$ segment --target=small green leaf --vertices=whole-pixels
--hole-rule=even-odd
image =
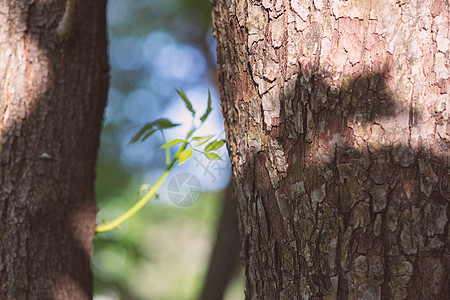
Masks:
[[[187,149],[181,152],[179,156],[179,164],[180,164],[184,162],[190,158],[192,156],[193,152],[192,148],[188,148],[190,149]]]
[[[201,118],[200,119],[202,123],[206,120],[211,111],[211,95],[209,89],[208,90],[208,97],[207,108],[205,112]]]
[[[210,152],[206,152],[204,153],[207,158],[215,160],[217,159],[221,160],[222,159],[218,154]]]
[[[140,196],[144,195],[142,193],[143,190],[149,190],[152,188],[147,184],[145,184],[141,186],[138,191],[138,195]]]
[[[145,141],[147,139],[157,131],[156,129],[155,129],[151,131],[146,134],[142,137],[141,141]]]
[[[168,148],[177,144],[182,143],[187,141],[183,139],[175,139],[166,143],[161,146],[162,149]]]
[[[176,90],[178,94],[182,99],[185,103],[187,108],[192,114],[194,117],[196,113],[191,103],[188,99],[184,91],[176,89]]]
[[[141,142],[142,141],[146,140],[148,138],[158,129],[160,130],[177,126],[181,125],[180,124],[172,123],[170,120],[166,119],[158,119],[150,123],[145,124],[138,132],[136,135],[134,135],[130,141],[130,144],[135,143],[141,139],[142,138]],[[154,129],[155,126],[157,129]]]
[[[225,140],[217,140],[210,143],[205,147],[205,151],[208,152],[219,149],[220,148],[224,145],[225,141]]]
[[[149,123],[145,125],[131,138],[130,143],[130,144],[135,143],[145,134],[153,129],[153,123]]]
[[[212,135],[208,135],[210,136],[198,137],[194,137],[191,139],[197,142],[194,146],[199,146],[206,143],[208,141],[214,136]]]
[[[197,128],[192,128],[188,133],[186,139],[187,139],[194,133]]]
[[[167,119],[159,119],[153,122],[158,129],[163,129],[175,127],[180,125],[181,124],[173,123]]]

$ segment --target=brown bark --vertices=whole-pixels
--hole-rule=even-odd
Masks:
[[[450,92],[449,27],[449,2],[444,0],[424,1],[293,0],[279,1],[217,0],[213,5],[213,22],[218,43],[219,80],[221,84],[222,107],[232,163],[246,277],[246,294],[248,299],[445,299],[449,297],[449,178],[448,157],[450,144],[448,113]]]
[[[234,199],[232,199],[232,188],[230,184],[227,188],[224,196],[222,200],[224,202],[218,227],[215,235],[216,239],[210,260],[206,277],[199,300],[223,299],[226,290],[234,274],[237,273],[239,265],[239,254],[240,246],[236,218],[236,211]]]
[[[92,299],[90,260],[94,233],[96,209],[94,197],[94,169],[99,141],[99,132],[108,89],[108,68],[106,52],[106,1],[62,1],[16,1],[9,0],[0,2],[0,217],[0,294],[2,299]]]

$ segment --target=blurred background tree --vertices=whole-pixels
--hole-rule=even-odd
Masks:
[[[105,219],[112,219],[124,212],[138,200],[137,191],[141,183],[153,184],[164,168],[164,152],[158,148],[162,143],[161,137],[156,135],[142,143],[128,145],[130,138],[144,124],[162,116],[186,125],[170,131],[174,137],[183,136],[182,132],[187,130],[190,122],[190,115],[176,94],[175,88],[183,88],[198,111],[205,111],[207,95],[207,88],[211,89],[213,100],[213,110],[201,133],[212,134],[223,133],[223,121],[220,112],[219,100],[215,91],[215,43],[211,28],[211,4],[204,0],[136,0],[131,2],[116,0],[110,0],[108,5],[109,47],[109,56],[111,67],[111,83],[98,161],[96,187],[99,208],[98,223]],[[151,200],[141,212],[122,225],[122,229],[96,235],[93,260],[95,299],[195,299],[199,297],[206,273],[222,205],[223,191],[230,178],[230,168],[227,160],[216,163],[195,156],[190,162],[177,168],[172,176],[186,172],[198,178],[204,193],[196,204],[186,208],[178,207],[171,202],[167,194],[167,184],[160,189],[160,201]],[[234,280],[226,294],[225,299],[243,299],[243,284],[241,276]],[[228,159],[225,149],[222,154]]]

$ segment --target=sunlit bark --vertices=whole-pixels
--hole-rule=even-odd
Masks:
[[[0,1],[0,299],[92,299],[92,288],[90,262],[94,232],[96,208],[94,198],[94,169],[98,146],[99,133],[108,86],[108,69],[106,53],[106,1],[98,1],[63,1],[11,1]]]
[[[449,28],[449,1],[363,1],[313,0],[270,1],[216,0],[213,5],[215,33],[218,40],[218,58],[222,105],[233,171],[247,284],[247,299],[446,299],[449,294],[449,179],[448,156],[449,152],[448,111],[450,91]]]

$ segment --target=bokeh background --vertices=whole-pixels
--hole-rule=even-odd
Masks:
[[[130,145],[130,138],[145,124],[162,117],[185,125],[165,131],[167,139],[183,138],[191,125],[192,117],[174,89],[184,89],[199,115],[205,111],[209,88],[213,102],[213,111],[198,134],[213,134],[223,138],[223,121],[220,111],[220,101],[215,88],[216,46],[211,27],[211,6],[208,0],[108,0],[109,52],[111,81],[97,168],[96,191],[99,209],[98,224],[104,219],[111,220],[127,210],[139,199],[137,192],[141,184],[154,184],[164,170],[165,152],[159,148],[163,143],[161,135],[156,134],[144,142]],[[220,161],[212,161],[195,154],[191,160],[175,169],[159,191],[159,200],[152,199],[137,215],[122,225],[122,229],[96,235],[92,263],[94,275],[95,300],[118,299],[197,299],[203,286],[225,195],[224,191],[230,180],[230,166],[225,146],[218,152],[224,159]],[[168,194],[170,187],[168,183],[179,174],[188,174],[198,179],[201,184],[201,196],[194,205],[187,207],[175,206]],[[225,299],[244,299],[242,273],[238,268],[235,276],[226,292]],[[179,193],[190,193],[188,189],[180,189]]]

